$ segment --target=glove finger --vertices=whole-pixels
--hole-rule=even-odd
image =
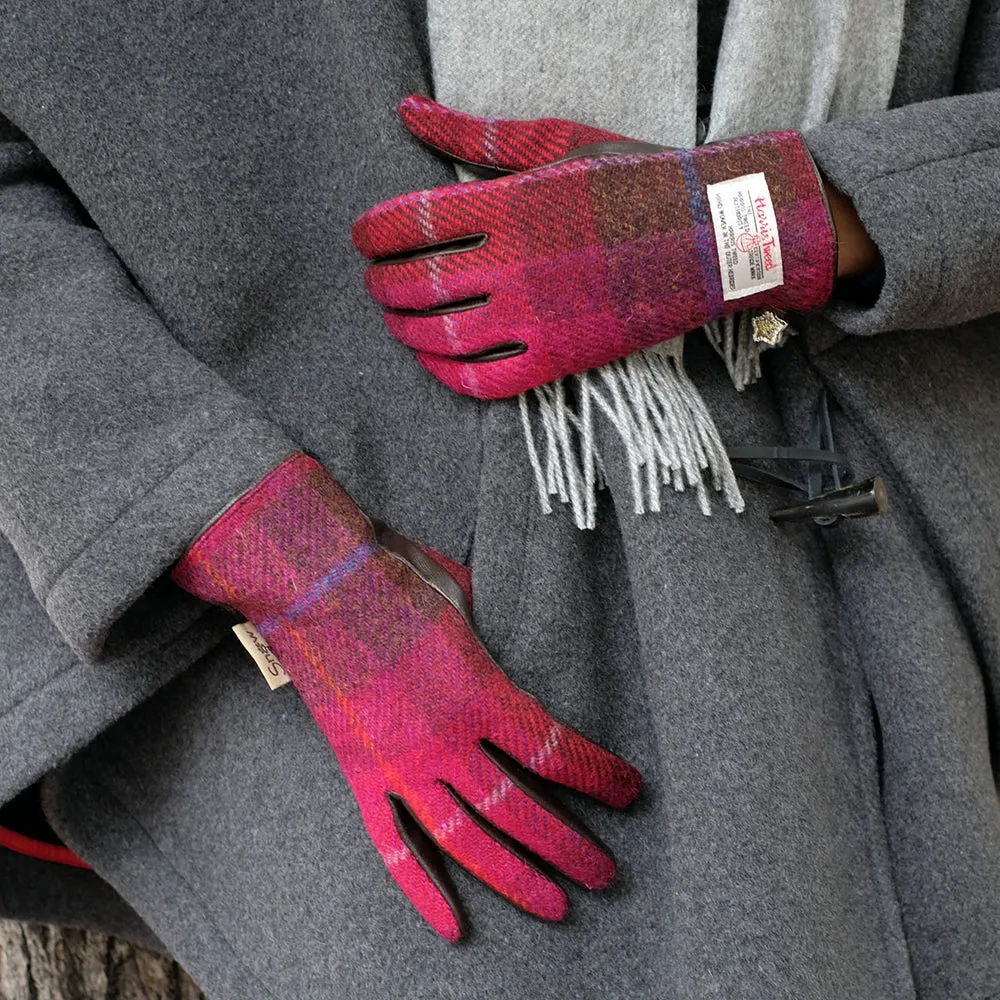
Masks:
[[[519,341],[516,330],[508,332],[497,321],[497,310],[491,310],[491,301],[487,298],[456,303],[447,311],[416,315],[401,311],[388,310],[385,314],[386,325],[391,333],[403,343],[419,352],[457,358],[489,351],[501,345]]]
[[[564,119],[548,118],[527,121],[476,117],[446,107],[422,95],[413,95],[400,102],[399,113],[407,129],[421,141],[456,160],[500,170],[524,171],[552,162],[585,145],[600,142],[618,141],[626,138],[616,133]]]
[[[449,303],[482,296],[488,293],[489,271],[490,262],[480,251],[470,251],[425,257],[394,263],[378,263],[367,268],[364,275],[365,284],[372,298],[385,307],[397,309],[429,309]]]
[[[597,366],[668,337],[668,331],[655,327],[655,315],[645,325],[633,324],[636,329],[624,326],[615,302],[607,296],[602,302],[598,281],[591,290],[581,285],[578,296],[565,291],[546,302],[532,299],[516,281],[508,281],[504,271],[489,275],[494,289],[464,298],[463,293],[483,286],[455,283],[445,290],[443,302],[417,307],[388,308],[384,314],[387,327],[397,339],[419,352],[483,366],[520,355],[525,372],[535,367],[539,374],[538,384],[578,371]],[[581,304],[581,315],[565,316],[567,305],[575,299]]]
[[[480,398],[495,399],[510,397],[568,374],[603,364],[653,342],[634,342],[613,313],[596,311],[578,319],[575,329],[557,316],[542,324],[535,322],[530,305],[524,302],[517,289],[509,287],[482,305],[467,300],[463,309],[436,315],[413,315],[390,311],[385,313],[386,326],[394,336],[418,352],[418,360],[432,374],[455,391]],[[580,335],[568,337],[567,330]]]
[[[515,843],[503,843],[478,819],[470,814],[468,805],[440,784],[440,798],[432,805],[426,804],[427,814],[420,812],[420,818],[435,843],[466,870],[520,908],[545,920],[558,921],[564,918],[568,909],[568,901],[564,891],[530,862]]]
[[[614,808],[624,808],[636,798],[642,786],[642,777],[634,767],[621,758],[584,737],[569,727],[553,720],[537,702],[525,695],[526,702],[517,716],[518,726],[509,725],[502,739],[497,739],[495,749],[502,750],[502,756],[492,753],[488,742],[482,749],[516,783],[523,780],[520,773],[510,767],[508,758],[536,775],[586,794]]]
[[[553,797],[551,788],[542,788],[543,783],[536,779],[528,791],[520,780],[516,783],[487,764],[489,771],[477,778],[468,773],[456,778],[451,788],[464,799],[476,813],[572,880],[590,889],[604,888],[615,876],[615,862],[607,850],[582,822]]]
[[[513,178],[499,178],[494,180],[458,184],[407,193],[375,205],[356,220],[352,228],[352,239],[356,248],[366,258],[376,260],[401,255],[454,252],[481,244],[483,234],[496,231],[508,197],[507,186]]]
[[[368,833],[393,877],[410,901],[436,932],[449,941],[458,941],[464,934],[464,919],[456,891],[438,850],[431,839],[421,827],[404,801],[399,796],[359,795],[356,788],[355,793],[362,808],[363,817]]]

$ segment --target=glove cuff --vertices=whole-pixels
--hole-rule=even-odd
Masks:
[[[693,166],[707,203],[709,239],[719,262],[722,300],[719,308],[709,310],[717,315],[752,308],[806,311],[825,305],[832,293],[837,270],[837,235],[820,173],[800,133],[793,131],[778,131],[729,140],[700,147],[692,153]],[[735,237],[741,259],[745,265],[744,247],[749,246],[759,265],[766,269],[776,263],[772,256],[775,234],[769,231],[773,224],[780,249],[781,285],[748,294],[727,297],[727,287],[732,288],[732,274],[727,272],[725,258],[728,250],[732,260],[737,256],[713,214],[713,202],[718,206],[727,201],[720,191],[733,189],[735,182],[746,178],[753,214],[746,232],[736,232],[730,227],[727,235]],[[758,216],[758,189],[753,186],[754,175],[762,174],[770,204],[768,208],[760,198]],[[734,213],[730,212],[725,220],[732,226]]]
[[[334,572],[369,558],[378,547],[369,520],[319,462],[302,453],[293,453],[256,485],[227,507],[189,547],[170,575],[174,582],[200,599],[234,608],[254,623],[306,596],[296,592],[305,566],[311,579],[321,581]],[[323,538],[322,566],[309,566],[318,558],[316,539]]]

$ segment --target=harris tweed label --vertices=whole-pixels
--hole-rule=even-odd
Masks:
[[[708,185],[706,189],[716,238],[723,295],[724,300],[736,299],[779,286],[784,282],[779,234],[773,205],[764,173],[755,173]]]

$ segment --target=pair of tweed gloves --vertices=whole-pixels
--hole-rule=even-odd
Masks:
[[[469,572],[461,566],[367,518],[317,461],[296,453],[225,511],[191,546],[172,573],[179,586],[208,601],[230,606],[253,623],[282,663],[338,758],[372,840],[399,886],[438,933],[454,941],[464,932],[461,912],[441,851],[522,908],[546,920],[562,919],[568,900],[546,866],[591,889],[608,885],[616,869],[605,847],[560,805],[550,783],[565,785],[614,807],[625,807],[638,795],[642,779],[634,767],[552,718],[534,698],[517,688],[490,657],[473,629]],[[399,106],[404,123],[415,136],[456,159],[504,173],[491,179],[404,195],[371,209],[354,225],[354,242],[371,263],[365,275],[370,294],[384,307],[387,325],[434,375],[459,392],[490,398],[507,396],[671,338],[737,308],[811,309],[830,297],[836,266],[835,238],[816,167],[797,132],[771,133],[688,150],[659,150],[592,127],[555,119],[524,122],[476,119],[414,96]]]

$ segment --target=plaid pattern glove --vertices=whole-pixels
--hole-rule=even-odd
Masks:
[[[471,626],[467,570],[368,519],[319,463],[296,453],[224,512],[193,544],[172,573],[179,586],[208,601],[231,606],[253,623],[269,643],[329,741],[358,802],[368,832],[397,883],[439,934],[454,942],[462,935],[462,914],[438,848],[518,906],[546,920],[561,920],[568,906],[564,891],[533,864],[525,848],[587,888],[608,885],[616,867],[604,848],[552,796],[544,778],[574,788],[617,808],[629,804],[639,792],[642,778],[632,766],[551,718],[538,702],[514,686],[481,645]]]
[[[372,208],[354,223],[353,242],[371,264],[364,275],[369,292],[384,308],[387,326],[437,378],[459,392],[484,398],[501,398],[610,361],[684,333],[736,309],[810,310],[824,304],[831,294],[836,270],[836,239],[819,174],[798,132],[775,132],[673,151],[625,140],[615,134],[558,119],[525,122],[477,118],[447,109],[426,98],[412,95],[400,104],[401,119],[416,137],[457,160],[515,174],[402,195]],[[706,185],[762,172],[765,176],[780,238],[783,285],[725,301]]]

